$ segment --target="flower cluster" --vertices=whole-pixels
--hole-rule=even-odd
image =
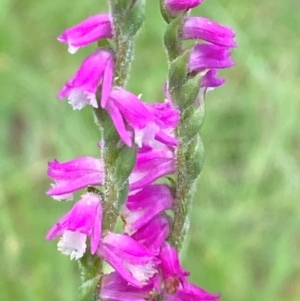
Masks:
[[[111,47],[100,47],[85,58],[77,72],[63,87],[57,96],[62,99],[67,97],[73,109],[81,109],[87,105],[106,112],[112,122],[120,138],[116,148],[123,146],[137,149],[135,164],[128,179],[129,189],[125,202],[120,209],[119,216],[124,224],[124,233],[116,233],[103,224],[106,203],[104,187],[107,180],[107,165],[103,156],[97,157],[84,156],[65,162],[53,161],[48,163],[48,175],[54,182],[46,194],[57,200],[73,200],[76,192],[86,190],[70,211],[57,222],[49,231],[47,235],[48,240],[59,237],[58,248],[62,253],[68,255],[73,259],[79,259],[86,253],[100,258],[111,266],[114,271],[101,276],[99,295],[101,300],[129,301],[158,300],[171,301],[204,300],[218,300],[219,295],[210,293],[188,282],[189,273],[182,268],[177,251],[168,241],[172,220],[168,213],[174,206],[174,192],[169,181],[164,177],[173,175],[176,171],[176,150],[180,142],[175,135],[175,129],[179,122],[180,112],[174,105],[169,94],[164,102],[149,104],[144,102],[137,96],[124,88],[114,84],[116,53]],[[182,25],[182,39],[200,39],[209,43],[197,43],[192,51],[188,66],[191,73],[203,73],[202,87],[215,87],[223,84],[224,80],[215,78],[218,69],[233,66],[228,48],[237,46],[233,40],[234,35],[232,30],[201,17],[186,17]],[[113,39],[115,34],[113,16],[103,13],[88,18],[79,24],[64,31],[58,40],[68,44],[70,53],[74,53],[79,48],[104,39]],[[175,14],[196,6],[203,1],[171,1],[165,0],[165,8]],[[101,141],[98,145],[102,152],[106,148],[105,141]]]
[[[189,40],[193,39],[202,40],[207,43],[196,43],[191,54],[189,64],[189,70],[194,73],[206,72],[202,80],[201,86],[205,88],[212,88],[220,86],[225,83],[225,79],[216,77],[218,70],[224,68],[233,67],[234,63],[231,58],[230,48],[238,46],[234,40],[235,34],[231,28],[220,25],[209,19],[197,16],[189,16],[184,19],[182,31],[182,36],[184,40]]]

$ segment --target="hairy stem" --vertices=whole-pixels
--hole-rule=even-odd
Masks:
[[[105,168],[105,181],[102,192],[103,196],[103,215],[102,230],[113,231],[119,214],[119,210],[122,202],[127,198],[128,180],[117,176],[117,165],[121,162],[120,157],[125,156],[124,148],[128,148],[120,140],[120,138],[109,115],[106,110],[99,107],[94,109],[95,120],[99,127],[102,139],[103,146],[101,152]],[[125,24],[129,8],[116,4],[112,0],[111,7],[115,31],[115,74],[115,80],[114,85],[124,87],[127,82],[131,64],[133,59],[133,55],[134,35],[128,35],[125,31],[129,21]],[[83,283],[80,289],[82,301],[96,301],[100,300],[99,294],[99,290],[102,272],[103,260],[96,255],[87,254],[81,262],[82,279]],[[136,152],[133,147],[132,152]]]
[[[128,39],[121,34],[121,29],[119,35],[117,35],[118,39],[116,39],[116,49],[117,53],[115,69],[115,84],[118,86],[126,86],[128,79],[132,60],[133,54],[133,41],[132,39]],[[116,34],[118,31],[118,29],[116,29]]]
[[[170,63],[169,67],[168,86],[172,101],[180,111],[180,121],[175,131],[179,144],[176,151],[176,188],[174,205],[172,210],[174,214],[172,228],[169,238],[170,243],[179,251],[180,251],[189,227],[189,218],[191,205],[195,188],[196,181],[202,169],[204,158],[204,150],[199,133],[204,117],[204,101],[200,101],[198,98],[201,76],[195,76],[191,75],[188,67],[191,51],[190,49],[183,50],[182,37],[182,23],[187,13],[185,12],[173,16],[165,10],[163,5],[161,5],[161,10],[165,19],[168,24],[164,36],[164,42]]]
[[[173,220],[174,220],[170,237],[171,244],[179,251],[180,251],[184,242],[189,226],[190,211],[193,199],[197,178],[200,173],[204,159],[204,150],[200,136],[198,135],[194,138],[192,143],[187,145],[183,143],[179,145],[176,154],[177,165],[176,184],[177,182],[173,213],[174,215]],[[178,137],[182,137],[182,133],[184,135],[181,130],[181,125],[179,125],[176,131]]]
[[[181,248],[189,226],[189,221],[188,216],[192,198],[192,191],[194,187],[194,183],[187,185],[185,180],[187,171],[186,168],[186,161],[185,150],[183,145],[179,145],[176,154],[177,163],[176,192],[173,212],[174,214],[171,234],[170,239],[171,244],[172,244],[178,252]],[[177,135],[180,134],[180,125],[177,129]]]

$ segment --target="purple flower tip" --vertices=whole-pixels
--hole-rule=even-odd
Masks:
[[[231,59],[231,54],[229,48],[210,44],[196,44],[191,54],[189,63],[189,67],[192,72],[200,72],[206,69],[213,69],[228,68],[234,65],[234,63]]]
[[[172,12],[179,12],[183,10],[187,10],[193,8],[197,6],[203,2],[203,0],[165,0],[165,6],[167,9],[168,10]]]
[[[226,80],[223,78],[218,78],[217,75],[218,70],[216,69],[212,69],[208,71],[202,79],[201,83],[201,87],[209,88],[213,88],[218,87],[224,84]]]
[[[230,28],[219,24],[207,18],[201,17],[196,17],[187,17],[184,22],[183,27],[183,39],[201,39],[210,43],[226,47],[238,47],[234,39],[235,35],[234,31]]]

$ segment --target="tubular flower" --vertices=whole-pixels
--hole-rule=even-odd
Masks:
[[[72,27],[65,30],[58,38],[59,41],[68,44],[69,48],[69,52],[73,54],[78,50],[78,48],[86,46],[101,39],[112,38],[113,36],[113,28],[111,19],[110,15],[106,13],[96,14],[98,15],[91,16],[80,23]]]
[[[149,147],[145,147],[140,149],[137,156],[137,161],[132,173],[129,178],[130,188],[131,191],[137,190],[142,188],[150,184],[159,178],[175,172],[175,165],[174,152],[167,148],[154,149]]]
[[[130,92],[120,87],[115,87],[111,92],[107,104],[103,104],[103,107],[105,107],[110,115],[121,138],[128,146],[132,146],[132,131],[144,130],[147,126],[149,131],[153,130],[153,134],[159,130],[157,126],[154,125],[155,117],[151,111],[147,107],[137,96]],[[127,122],[132,130],[126,128],[125,123]]]
[[[117,272],[110,273],[102,276],[100,290],[100,298],[104,301],[153,301],[157,300],[166,301],[218,301],[220,296],[220,295],[211,293],[186,281],[185,280],[188,274],[188,273],[182,270],[178,261],[178,255],[177,255],[167,247],[168,250],[164,250],[163,260],[167,259],[168,263],[163,267],[164,271],[160,270],[162,273],[160,278],[158,274],[151,278],[148,284],[138,288],[130,285],[129,286],[127,281]],[[181,275],[184,279],[184,285],[182,284],[179,273],[184,272]]]
[[[201,83],[201,87],[206,88],[214,88],[222,85],[225,83],[225,79],[223,78],[218,78],[217,75],[218,70],[216,69],[211,69],[206,73],[202,79]]]
[[[92,193],[85,193],[82,197],[65,216],[54,225],[49,231],[46,237],[47,241],[60,236],[62,236],[58,244],[58,248],[63,254],[70,255],[71,259],[78,259],[84,255],[86,248],[86,237],[90,235],[91,241],[91,254],[95,254],[98,248],[101,236],[102,210],[101,197]]]
[[[133,195],[129,196],[121,214],[122,218],[125,223],[125,231],[130,234],[135,232],[148,223],[157,216],[162,213],[166,210],[171,209],[173,204],[173,196],[171,191],[168,185],[162,184],[153,184],[145,187]]]
[[[128,285],[128,282],[123,279],[117,272],[112,272],[112,273],[104,275],[101,280],[100,295],[101,300],[106,301],[146,301],[144,300],[151,301],[155,301],[153,291],[154,285],[152,281],[147,285],[142,287],[143,288],[138,288]]]
[[[163,243],[167,238],[169,234],[170,230],[170,226],[169,219],[163,215],[159,215],[148,223],[143,227],[138,230],[130,236],[138,242],[142,244],[149,250],[150,250],[153,255],[158,255],[161,247]]]
[[[234,65],[234,63],[231,59],[231,54],[229,49],[227,48],[209,44],[196,44],[191,54],[189,63],[189,67],[192,72],[200,72],[206,69],[215,69],[226,68],[230,67]]]
[[[87,105],[91,105],[97,109],[98,105],[96,97],[96,93],[101,81],[101,103],[106,103],[112,87],[113,81],[114,58],[111,52],[104,49],[98,49],[85,58],[76,74],[68,81],[60,91],[58,95],[58,99],[68,98],[69,102],[73,108],[79,110]]]
[[[108,232],[102,239],[100,246],[97,253],[100,257],[105,259],[120,275],[124,279],[133,286],[140,288],[147,284],[150,280],[157,272],[156,266],[159,264],[159,260],[155,257],[152,254],[147,248],[140,244],[132,238],[126,235],[111,233],[113,232]]]
[[[134,135],[134,141],[140,148],[144,145],[155,146],[160,142],[160,143],[172,146],[177,145],[177,140],[174,136],[174,128],[179,120],[179,111],[173,107],[171,103],[157,104],[152,104],[152,105],[144,103],[134,94],[119,87],[112,88],[107,104],[102,103],[110,115],[121,138],[128,146],[132,146],[132,138]],[[126,122],[128,126],[126,127]]]
[[[80,190],[89,186],[98,185],[102,185],[104,181],[104,169],[102,160],[91,157],[80,157],[70,161],[61,163],[56,160],[48,163],[48,176],[56,182],[52,186],[52,188],[47,191],[47,194],[58,199],[70,198],[73,192]]]
[[[213,44],[225,47],[238,47],[234,40],[235,34],[231,28],[218,24],[207,18],[201,17],[191,16],[193,17],[187,17],[184,21],[182,31],[182,36],[184,40],[193,39],[200,39]]]
[[[197,6],[203,2],[203,0],[165,0],[165,8],[171,12],[179,12],[183,10],[187,10],[193,8]]]
[[[184,287],[181,284],[177,290],[176,293],[172,294],[165,294],[163,298],[163,301],[218,301],[220,297],[220,295],[211,293],[201,288],[190,283],[186,283]]]
[[[159,127],[159,131],[155,135],[155,140],[165,145],[170,146],[175,146],[178,144],[178,140],[175,137],[174,130],[177,125],[179,121],[179,110],[175,108],[169,100],[165,100],[165,102],[161,103],[156,103],[149,105],[152,110],[156,118],[155,122]],[[148,145],[153,147],[158,146],[156,141],[156,143],[148,143]],[[144,138],[144,145],[146,144]]]
[[[187,280],[189,273],[182,268],[179,261],[179,257],[177,251],[167,243],[164,243],[161,249],[160,255],[158,257],[161,261],[159,268],[162,279],[163,285],[162,285],[164,292],[162,300],[165,301],[215,301],[219,300],[220,295],[210,293],[201,288],[194,285],[188,282]]]
[[[161,259],[160,268],[162,277],[162,281],[164,282],[165,291],[171,294],[175,293],[180,284],[184,286],[186,282],[187,277],[189,276],[189,272],[186,271],[181,267],[178,254],[176,250],[167,243],[164,243],[162,247],[159,256],[160,261]]]

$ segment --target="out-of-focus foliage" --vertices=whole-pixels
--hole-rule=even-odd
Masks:
[[[210,290],[222,292],[224,301],[297,301],[300,294],[300,140],[299,136],[300,120],[299,58],[300,40],[299,0],[273,1],[207,0],[193,13],[204,15],[232,27],[236,30],[239,47],[234,53],[236,67],[222,73],[227,79],[227,85],[207,94],[207,115],[202,133],[207,153],[205,167],[200,178],[192,215],[190,233],[187,246],[182,255],[185,267],[191,270],[192,280]],[[0,299],[27,301],[75,301],[79,282],[76,263],[56,251],[56,242],[45,242],[44,237],[50,226],[71,207],[71,203],[57,203],[44,194],[50,183],[46,176],[46,163],[54,158],[67,160],[80,155],[98,155],[97,140],[99,136],[90,110],[73,111],[66,101],[57,101],[55,96],[59,88],[75,71],[84,57],[93,47],[82,49],[75,55],[68,54],[66,46],[58,43],[55,38],[65,28],[73,25],[90,15],[106,9],[106,1],[72,1],[0,0],[0,113],[0,235],[1,239],[0,264]],[[165,26],[158,9],[158,1],[150,0],[147,7],[147,20],[138,37],[135,60],[129,88],[149,101],[162,100],[167,66],[162,44],[162,36]]]

